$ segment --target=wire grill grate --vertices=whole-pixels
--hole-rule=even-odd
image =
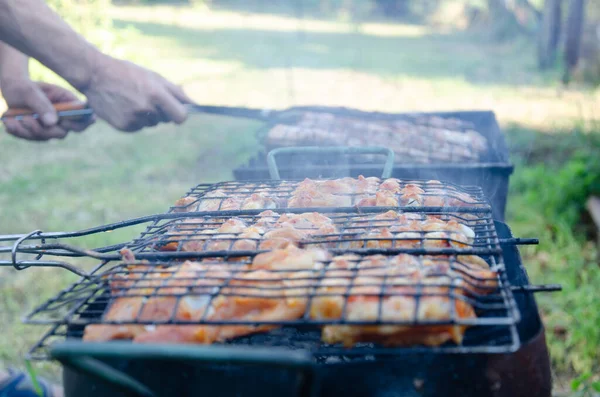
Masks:
[[[390,210],[385,212],[366,214],[340,212],[316,215],[313,211],[280,215],[272,212],[250,215],[238,213],[232,216],[198,215],[181,219],[167,219],[153,224],[128,246],[134,251],[183,251],[203,253],[207,255],[214,251],[230,252],[243,251],[261,251],[273,246],[267,241],[270,235],[274,238],[285,238],[302,247],[321,247],[340,253],[350,250],[362,251],[375,249],[424,254],[435,252],[455,253],[458,249],[461,253],[500,253],[500,245],[489,212],[463,214],[431,211],[409,213]],[[295,231],[289,230],[290,225],[294,227]]]
[[[258,271],[247,267],[256,257],[215,258],[203,261],[196,271],[187,268],[197,266],[188,262],[141,264],[118,264],[89,280],[75,284],[45,305],[37,309],[27,320],[32,323],[68,326],[71,337],[81,337],[85,326],[93,324],[159,327],[163,325],[228,326],[265,327],[269,326],[310,328],[343,326],[356,327],[369,325],[418,326],[415,330],[425,331],[432,327],[464,325],[470,326],[461,345],[451,344],[435,348],[450,352],[483,351],[490,346],[494,350],[513,348],[518,343],[512,331],[518,320],[518,312],[512,295],[505,288],[507,284],[502,266],[497,264],[485,272],[468,264],[468,258],[413,256],[402,255],[381,258],[362,268],[361,263],[373,256],[358,256],[342,260],[344,266],[340,268],[337,258],[324,263],[321,269],[299,269],[269,270],[270,277],[256,279]],[[208,318],[209,308],[219,306],[218,300],[233,298],[268,306],[284,300],[294,300],[305,308],[292,319],[257,320],[250,318]],[[379,308],[376,318],[352,319],[353,312],[347,306],[355,299],[374,300]],[[338,300],[342,301],[342,314],[336,319],[316,319],[312,313],[322,300],[321,308]],[[318,337],[311,346],[316,354],[352,355],[357,346],[349,350],[338,345],[318,344]],[[119,309],[111,319],[111,307],[115,307],[120,300],[135,308],[136,314],[126,320],[119,320]],[[386,316],[381,307],[395,299],[412,309]],[[392,261],[400,256],[404,261],[403,268],[393,272],[385,271],[380,261]],[[472,307],[478,317],[461,317],[455,307]],[[181,307],[194,303],[206,305],[192,314]],[[442,313],[436,318],[428,318],[426,313],[435,308]],[[481,347],[475,342],[483,340],[479,333],[487,334],[489,338]],[[339,288],[326,288],[333,280],[343,285]],[[55,331],[43,339],[51,339],[60,336]],[[239,341],[264,340],[246,336]],[[281,341],[281,345],[294,344],[295,340]],[[290,278],[295,281],[293,285],[285,284]],[[226,269],[227,274],[217,274],[221,269]],[[489,257],[488,261],[493,263],[497,258]]]
[[[303,181],[236,181],[213,184],[201,184],[190,190],[186,196],[177,202],[170,212],[193,212],[268,209],[282,209],[309,208],[320,211],[328,208],[377,207],[389,207],[405,209],[429,207],[444,208],[491,208],[480,188],[460,186],[436,181],[405,180],[391,179],[382,181],[378,178],[359,178],[357,183],[355,178],[344,178],[335,180]],[[311,200],[296,199],[298,195],[303,195],[308,189]],[[350,186],[346,185],[347,180],[354,181]]]
[[[53,329],[32,349],[32,357],[41,357],[50,342],[66,337],[90,340],[125,338],[141,343],[152,342],[155,334],[201,343],[257,344],[300,348],[310,346],[310,350],[323,357],[374,354],[397,354],[401,351],[435,351],[452,353],[501,352],[513,351],[520,345],[516,329],[519,313],[507,279],[499,241],[489,207],[477,188],[467,189],[444,185],[443,206],[350,207],[251,209],[197,211],[203,201],[219,199],[215,195],[207,197],[208,192],[227,191],[228,198],[240,194],[249,197],[266,191],[271,198],[279,191],[289,199],[300,182],[257,181],[248,183],[234,182],[197,186],[186,195],[185,207],[175,206],[163,217],[157,217],[138,238],[128,244],[122,260],[107,259],[90,278],[80,280],[34,310],[25,320],[30,323],[50,325]],[[270,241],[267,232],[285,230],[285,223],[298,221],[294,226],[303,233],[298,238],[280,246],[266,247],[260,245]],[[243,233],[257,225],[265,229],[254,238]],[[386,327],[395,340],[373,331],[373,327]],[[428,183],[415,181],[425,196]],[[238,225],[238,230],[219,231],[220,227]],[[435,183],[433,196],[440,196],[439,184]],[[193,329],[194,341],[185,329]],[[246,245],[236,250],[235,244],[242,242]],[[312,216],[322,223],[306,221]]]

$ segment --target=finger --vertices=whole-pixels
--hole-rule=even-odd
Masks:
[[[178,100],[183,103],[192,104],[195,102],[188,96],[187,95],[181,87],[169,82],[167,82],[167,87],[170,93]]]
[[[68,131],[62,128],[57,125],[50,127],[45,127],[36,120],[32,118],[28,117],[21,121],[22,125],[26,128],[29,133],[34,140],[43,141],[49,140],[55,138],[59,139],[63,139],[67,135]]]
[[[20,122],[23,127],[27,130],[32,138],[36,140],[47,140],[43,139],[45,127],[37,120],[32,117],[23,117]]]
[[[158,113],[150,112],[148,112],[145,116],[145,120],[146,126],[152,127],[157,125],[158,123],[162,121],[162,116],[160,113],[160,108]]]
[[[179,124],[183,123],[187,118],[187,112],[185,106],[180,102],[169,92],[165,90],[156,100],[156,105],[162,110],[169,120],[171,120],[176,123]]]
[[[7,132],[12,135],[16,137],[28,140],[34,140],[28,130],[23,126],[22,126],[20,122],[14,119],[8,119],[4,121],[4,124]]]
[[[82,132],[90,126],[95,123],[95,117],[91,117],[82,120],[78,119],[61,119],[59,122],[59,126],[64,129],[68,131]]]
[[[36,113],[40,114],[40,119],[43,125],[47,126],[51,126],[56,125],[58,121],[58,117],[54,108],[51,102],[41,89],[34,85],[35,88],[28,92],[24,99],[25,104]]]
[[[43,132],[43,133],[40,137],[39,135],[40,140],[59,139],[64,139],[68,134],[69,130],[66,129],[57,125],[56,126],[50,127],[46,127]]]
[[[170,117],[159,107],[157,109],[157,113],[159,122],[164,123],[168,122],[170,121]]]
[[[79,102],[83,104],[79,99],[73,92],[69,90],[52,84],[41,82],[37,82],[38,85],[44,93],[52,103],[65,102]]]

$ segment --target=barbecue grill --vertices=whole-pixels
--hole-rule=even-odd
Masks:
[[[375,319],[357,321],[343,316],[335,320],[313,319],[307,312],[294,319],[267,321],[232,319],[214,321],[205,315],[194,320],[177,318],[176,309],[184,296],[197,294],[213,301],[218,294],[250,298],[282,298],[282,287],[236,288],[235,283],[248,272],[242,268],[263,253],[257,241],[256,249],[234,250],[234,244],[243,238],[213,235],[193,250],[184,250],[184,243],[206,230],[234,218],[254,223],[265,209],[220,210],[227,196],[234,194],[247,195],[268,192],[286,200],[300,181],[267,180],[252,182],[230,182],[196,187],[166,213],[121,222],[72,233],[44,233],[39,230],[26,235],[0,236],[0,241],[15,241],[11,247],[0,248],[0,252],[12,252],[11,260],[0,263],[22,269],[33,266],[64,267],[82,276],[80,280],[37,308],[25,318],[28,323],[49,325],[50,329],[29,353],[35,359],[55,358],[63,364],[66,396],[191,395],[201,392],[210,395],[348,395],[352,396],[439,395],[550,395],[549,365],[544,336],[533,292],[556,290],[557,286],[530,286],[516,246],[537,241],[513,238],[506,224],[493,220],[492,209],[479,188],[442,184],[447,196],[442,206],[415,206],[414,200],[395,207],[366,207],[354,206],[317,208],[276,208],[272,214],[318,212],[332,220],[338,232],[298,241],[299,250],[320,246],[335,254],[353,254],[356,263],[372,255],[383,254],[387,260],[396,255],[411,255],[417,268],[422,271],[425,258],[448,264],[440,282],[444,288],[432,290],[423,277],[399,295],[411,297],[417,306],[412,317],[401,319],[384,319],[380,309]],[[190,346],[120,342],[85,342],[80,339],[92,325],[139,326],[184,325],[188,324],[227,325],[275,327],[208,346]],[[367,324],[416,327],[468,326],[461,343],[448,342],[433,346],[414,345],[387,347],[368,341],[349,347],[321,341],[320,326],[356,327]],[[413,219],[430,216],[441,221],[455,221],[473,229],[476,236],[469,242],[438,236],[432,239],[419,231],[409,239],[390,237],[382,247],[382,238],[361,237],[353,228],[384,227],[386,222],[374,217],[394,210]],[[127,321],[106,319],[107,310],[120,298],[144,297],[144,304],[154,299],[170,298],[179,303],[162,319],[143,320],[143,310]],[[108,231],[148,222],[147,230],[131,242],[86,251],[63,243],[64,239]],[[432,321],[418,317],[418,307],[433,296],[455,303],[463,300],[474,308],[477,317],[463,318],[450,308],[449,317]],[[326,295],[318,292],[332,259],[325,259],[322,268],[303,273],[292,297],[312,302]],[[218,264],[234,270],[230,276],[178,275],[186,260],[202,261],[206,265]],[[61,260],[46,260],[44,256],[97,258],[102,262],[89,274]],[[470,273],[464,261],[472,254],[485,259],[495,277],[479,278]],[[222,243],[217,250],[208,250],[205,244],[216,239]],[[427,195],[428,181],[402,181],[411,185],[421,185]],[[372,296],[380,302],[394,293],[382,291]],[[19,260],[24,253],[37,255],[35,260]],[[204,289],[191,281],[212,280]],[[203,202],[218,210],[202,211]],[[342,294],[346,303],[352,295],[351,290]],[[178,292],[161,290],[166,286],[177,287]],[[455,283],[461,276],[467,284]],[[349,278],[356,283],[356,271]],[[134,283],[122,282],[131,276]],[[161,285],[152,284],[157,276]]]
[[[433,117],[453,122],[453,129],[460,131],[475,130],[487,140],[487,149],[475,159],[467,157],[463,154],[464,144],[449,144],[443,156],[436,154],[440,149],[439,145],[432,140],[419,156],[407,151],[397,154],[391,176],[402,179],[436,179],[461,185],[474,185],[482,187],[484,193],[493,205],[493,218],[503,222],[507,199],[509,178],[513,171],[504,139],[493,111],[478,111],[392,114],[388,113],[368,112],[345,108],[313,106],[291,108],[285,112],[275,114],[257,134],[265,149],[254,157],[246,164],[234,169],[234,177],[239,180],[267,179],[270,175],[267,159],[267,152],[278,147],[269,144],[266,138],[270,130],[277,125],[293,125],[307,112],[353,118],[364,121],[377,121],[419,123]],[[288,151],[280,155],[279,166],[281,177],[285,179],[312,178],[355,177],[359,175],[370,176],[379,176],[383,162],[375,156],[365,157],[354,154],[350,157],[333,154],[327,155]],[[308,140],[302,145],[331,145],[316,135],[313,140]]]

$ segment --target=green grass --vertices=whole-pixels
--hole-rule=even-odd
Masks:
[[[600,92],[583,89],[560,89],[553,73],[540,75],[535,71],[534,44],[523,40],[496,45],[470,33],[436,31],[424,26],[375,22],[346,22],[306,18],[302,23],[282,12],[275,13],[178,7],[155,6],[151,7],[120,7],[109,10],[118,29],[129,29],[113,51],[145,65],[184,85],[185,91],[199,103],[278,108],[306,104],[346,106],[383,111],[494,109],[503,126],[518,125],[520,129],[510,136],[521,151],[515,159],[547,161],[556,155],[553,139],[527,133],[532,128],[552,137],[576,127],[591,131],[600,124]],[[231,170],[246,160],[257,150],[253,132],[261,125],[255,122],[197,115],[181,126],[165,125],[132,135],[117,132],[100,122],[80,136],[75,134],[62,141],[42,145],[21,141],[0,134],[0,233],[22,233],[37,229],[48,231],[74,230],[163,211],[196,183],[232,179]],[[572,233],[570,224],[555,227],[560,233],[547,231],[547,219],[527,183],[532,177],[522,168],[516,168],[509,206],[509,222],[517,235],[541,237],[541,247],[524,249],[528,269],[534,282],[564,282],[566,292],[538,298],[550,328],[565,324],[567,334],[549,332],[554,366],[560,380],[598,368],[589,349],[598,346],[599,336],[585,319],[593,319],[587,311],[599,306],[593,298],[599,275],[591,267],[593,251],[581,236]],[[0,269],[0,334],[9,336],[0,340],[0,359],[19,365],[23,354],[42,333],[40,328],[20,324],[22,314],[74,279],[59,269],[17,271]],[[126,241],[140,231],[139,227],[77,240],[77,244],[94,247]],[[546,176],[537,198],[555,195],[551,174]],[[524,148],[546,147],[549,155],[524,153]],[[559,389],[569,389],[568,381],[557,385]]]

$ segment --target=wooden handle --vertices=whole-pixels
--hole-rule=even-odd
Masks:
[[[57,112],[64,111],[77,110],[81,110],[86,108],[86,104],[79,101],[74,101],[70,102],[65,102],[52,104]],[[23,116],[32,115],[36,113],[32,110],[27,108],[10,108],[5,112],[4,116],[7,117]]]

